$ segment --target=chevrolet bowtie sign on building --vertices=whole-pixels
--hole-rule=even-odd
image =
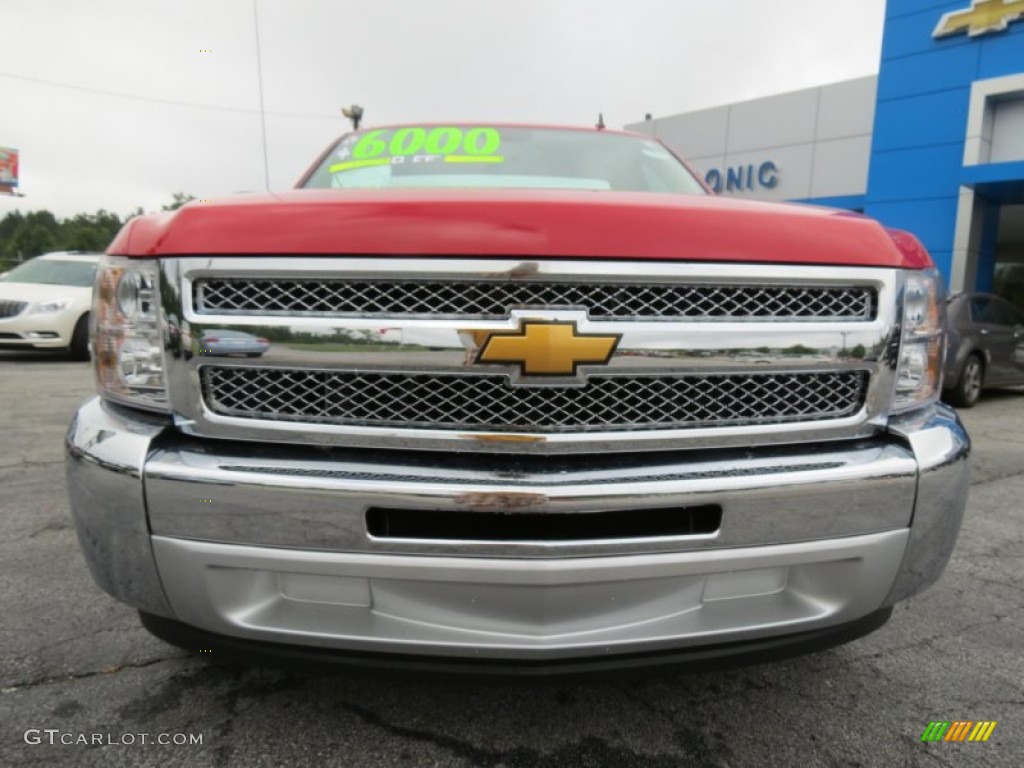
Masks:
[[[969,9],[948,12],[944,15],[933,33],[936,38],[965,32],[971,37],[1005,30],[1010,23],[1024,18],[1024,0],[974,0]]]
[[[810,203],[866,213],[891,227],[912,231],[925,243],[952,290],[991,292],[1024,308],[1024,0],[887,0],[879,74],[800,91],[689,113],[653,118],[626,127],[655,135],[689,160],[719,194],[756,200]]]

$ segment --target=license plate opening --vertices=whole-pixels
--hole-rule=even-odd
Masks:
[[[380,539],[543,542],[548,541],[593,541],[707,535],[716,533],[721,526],[722,510],[718,505],[693,506],[580,513],[482,512],[372,508],[367,511],[366,519],[368,535]]]

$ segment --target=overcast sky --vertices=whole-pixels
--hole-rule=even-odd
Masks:
[[[646,111],[661,116],[877,73],[885,0],[429,0],[257,0],[271,189],[288,188],[328,143],[347,128],[338,107],[355,101],[366,108],[366,124],[426,120],[501,120],[593,125],[600,110],[611,128],[642,119]],[[0,196],[0,216],[13,209],[47,208],[61,215],[106,208],[123,214],[136,206],[155,208],[179,191],[205,198],[264,188],[253,0],[0,0],[0,145],[20,149],[22,199]]]

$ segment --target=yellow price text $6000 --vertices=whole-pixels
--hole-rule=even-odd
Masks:
[[[333,173],[350,169],[410,162],[418,163],[440,161],[448,163],[499,163],[505,160],[498,153],[501,146],[501,135],[496,129],[487,127],[476,127],[465,129],[452,126],[442,126],[428,130],[421,127],[406,127],[391,131],[384,129],[373,130],[362,135],[351,149],[350,159],[331,165],[329,171]]]

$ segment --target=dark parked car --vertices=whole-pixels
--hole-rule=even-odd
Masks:
[[[944,386],[944,397],[953,404],[962,407],[972,407],[979,399],[983,388],[1003,386],[1024,385],[1024,312],[997,296],[979,293],[962,293],[951,296],[948,301],[949,332],[947,340]]]

